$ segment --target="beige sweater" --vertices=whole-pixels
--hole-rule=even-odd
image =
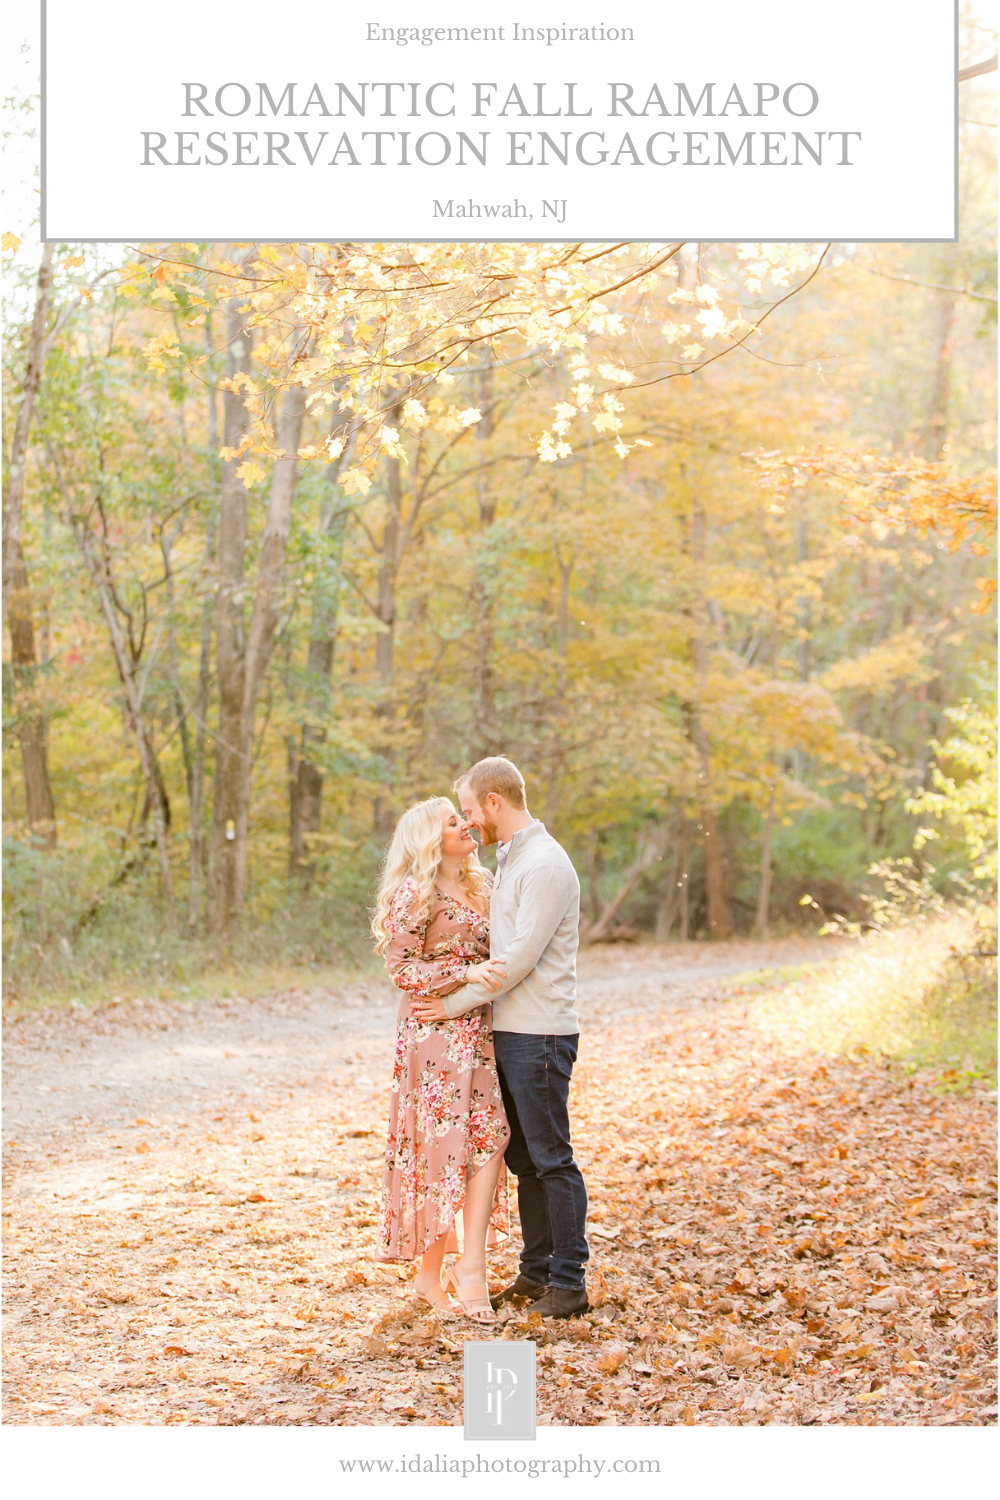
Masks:
[[[490,900],[490,957],[504,959],[506,976],[503,993],[492,995],[482,985],[470,984],[442,998],[449,1017],[458,1016],[492,999],[494,1031],[567,1036],[580,1031],[576,1007],[576,960],[579,938],[579,879],[565,851],[538,820],[515,834],[502,872],[494,883]]]

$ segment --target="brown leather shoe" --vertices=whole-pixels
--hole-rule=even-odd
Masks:
[[[545,1285],[535,1283],[519,1273],[515,1281],[498,1293],[491,1295],[490,1300],[492,1307],[497,1311],[504,1303],[519,1299],[534,1303],[548,1291]]]
[[[582,1315],[590,1309],[586,1290],[554,1286],[550,1286],[542,1297],[532,1303],[528,1311],[533,1314],[537,1313],[543,1318],[548,1317],[566,1319]]]

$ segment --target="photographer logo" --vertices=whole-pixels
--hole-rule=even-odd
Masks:
[[[535,1440],[535,1343],[527,1341],[496,1341],[492,1342],[467,1342],[464,1347],[464,1434],[466,1439]]]

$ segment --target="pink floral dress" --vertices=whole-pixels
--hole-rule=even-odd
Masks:
[[[468,966],[489,957],[489,916],[441,892],[435,892],[426,916],[416,924],[409,919],[416,893],[413,881],[405,880],[393,900],[389,921],[391,937],[386,956],[387,970],[402,993],[398,1015],[382,1199],[375,1259],[382,1261],[409,1261],[423,1254],[440,1235],[451,1232],[448,1249],[459,1249],[460,1216],[467,1179],[505,1148],[510,1135],[496,1073],[489,1003],[455,1019],[420,1023],[411,1014],[411,996],[445,995],[462,986]],[[505,1171],[502,1166],[489,1230],[491,1245],[510,1233]]]

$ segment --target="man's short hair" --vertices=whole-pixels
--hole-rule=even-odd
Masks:
[[[494,793],[503,798],[515,809],[522,810],[526,808],[525,784],[523,776],[513,762],[502,755],[481,759],[456,780],[454,789],[456,793],[460,784],[468,783],[477,801],[481,806],[487,794]]]

